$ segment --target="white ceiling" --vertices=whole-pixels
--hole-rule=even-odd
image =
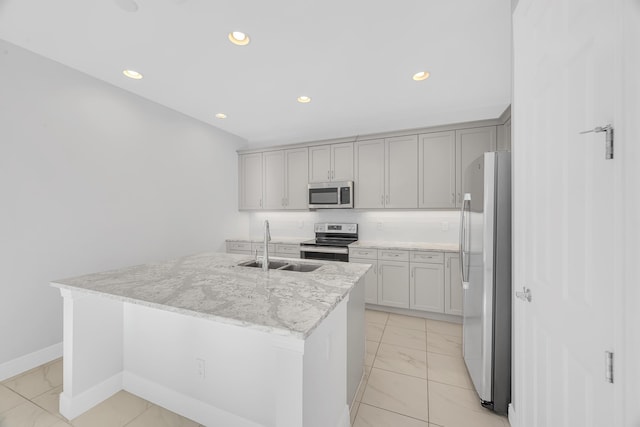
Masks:
[[[511,6],[509,0],[141,0],[0,0],[0,38],[15,44],[239,136],[256,145],[286,143],[347,136],[498,117],[511,101]],[[243,48],[230,44],[226,35],[235,29],[249,34],[252,42]],[[143,80],[133,81],[121,75],[124,68],[136,69],[145,75]],[[419,70],[428,70],[432,77],[419,83],[410,78]],[[295,99],[302,94],[313,98],[310,104],[299,104]],[[220,111],[229,115],[224,121],[213,116]],[[125,11],[136,1],[137,12]]]

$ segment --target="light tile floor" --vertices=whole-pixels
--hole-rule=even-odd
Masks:
[[[365,380],[353,406],[351,415],[353,427],[510,427],[506,417],[496,415],[482,407],[472,385],[462,358],[462,327],[457,324],[367,310],[366,315],[366,338]]]
[[[352,424],[356,427],[509,427],[506,417],[500,417],[481,407],[473,389],[461,356],[461,325],[366,310],[366,343],[365,378],[352,409]],[[62,389],[62,360],[58,359],[0,383],[0,427],[198,427],[199,424],[124,391],[118,393],[70,422],[58,413],[58,396]]]
[[[62,390],[62,359],[58,359],[0,383],[0,427],[167,427],[199,427],[199,424],[124,391],[120,391],[108,399],[72,421],[66,420],[58,411],[59,395]]]

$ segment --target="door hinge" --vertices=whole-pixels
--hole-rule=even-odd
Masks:
[[[609,384],[614,382],[614,354],[613,352],[605,351],[605,372],[606,380]]]
[[[613,159],[614,141],[614,130],[611,124],[604,126],[599,126],[593,129],[581,132],[579,134],[594,133],[598,133],[605,132],[606,134],[605,159],[610,160],[608,159]]]

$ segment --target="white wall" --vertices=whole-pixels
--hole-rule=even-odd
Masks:
[[[459,211],[370,211],[348,210],[321,210],[312,212],[255,212],[250,214],[249,235],[233,236],[229,234],[229,238],[238,237],[262,238],[264,219],[269,220],[272,237],[314,237],[313,225],[318,222],[353,222],[359,224],[359,240],[447,243],[458,243]]]
[[[247,216],[237,213],[237,163],[235,150],[246,143],[241,139],[0,40],[0,257],[0,371],[11,361],[60,342],[62,338],[62,300],[57,290],[48,287],[48,282],[54,279],[208,250],[223,250],[223,240],[231,234],[241,234],[248,228]]]

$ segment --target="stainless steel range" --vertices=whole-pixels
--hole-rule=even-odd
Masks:
[[[348,262],[349,258],[348,244],[358,241],[358,225],[352,223],[348,224],[332,223],[316,223],[314,227],[316,239],[300,243],[300,257],[303,259],[313,259]]]

